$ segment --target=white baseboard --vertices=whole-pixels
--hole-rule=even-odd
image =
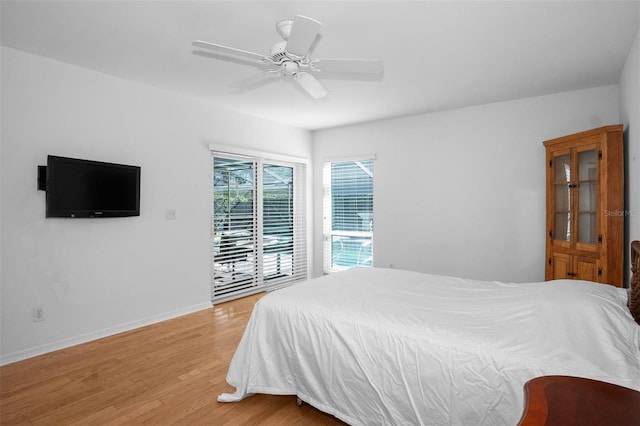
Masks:
[[[0,366],[16,362],[80,344],[106,337],[116,334],[178,317],[210,308],[213,306],[210,302],[191,306],[181,309],[161,314],[103,329],[83,334],[69,338],[4,355],[0,359]]]

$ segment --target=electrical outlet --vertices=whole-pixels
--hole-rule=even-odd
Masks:
[[[41,307],[35,307],[37,308],[33,308],[33,321],[36,322],[44,321],[44,309]]]

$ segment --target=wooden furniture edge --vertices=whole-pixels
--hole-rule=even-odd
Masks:
[[[526,383],[525,390],[531,398],[525,401],[529,404],[518,426],[557,426],[573,424],[586,426],[591,425],[630,425],[640,424],[640,392],[633,389],[589,378],[557,375],[536,377]]]
[[[591,136],[597,136],[603,133],[618,132],[623,132],[624,128],[623,124],[614,124],[600,127],[563,136],[555,138],[550,139],[543,141],[543,145],[546,147],[571,141],[575,139],[584,138]]]
[[[535,405],[530,402],[533,395],[540,395],[544,394],[544,389],[545,383],[534,379],[533,379],[526,382],[524,386],[524,400],[525,408],[521,418],[517,426],[531,426],[544,425],[547,417],[548,410],[547,399],[542,397]],[[542,376],[545,377],[552,377],[550,376]]]

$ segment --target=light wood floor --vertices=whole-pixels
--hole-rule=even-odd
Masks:
[[[307,405],[296,407],[294,396],[255,395],[237,403],[217,403],[217,394],[235,391],[225,380],[229,363],[243,332],[254,304],[263,295],[256,295],[215,306],[210,309],[12,364],[0,367],[0,425],[48,425],[164,425],[171,424],[194,425],[331,425],[342,424],[338,420]]]

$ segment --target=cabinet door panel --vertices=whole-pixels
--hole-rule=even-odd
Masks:
[[[550,230],[552,233],[552,242],[554,246],[569,247],[572,239],[572,226],[573,218],[571,212],[573,201],[573,190],[571,186],[572,174],[572,166],[571,149],[555,151],[551,155],[551,168],[549,172],[549,178],[551,182],[550,190],[552,191],[548,200],[551,204],[551,217],[549,218],[552,222]]]
[[[571,271],[571,256],[565,254],[559,253],[555,253],[552,257],[552,274],[553,276],[548,279],[568,279],[572,278],[569,275]]]
[[[590,244],[595,245],[590,249],[595,250],[595,246],[597,239],[598,186],[599,182],[597,146],[595,143],[577,148],[577,170],[574,174],[577,178],[577,204],[578,212],[576,227],[576,243],[581,245],[586,244]]]
[[[598,281],[597,269],[597,263],[595,259],[588,258],[577,256],[575,260],[575,272],[576,274],[575,278],[578,279],[592,281]]]

